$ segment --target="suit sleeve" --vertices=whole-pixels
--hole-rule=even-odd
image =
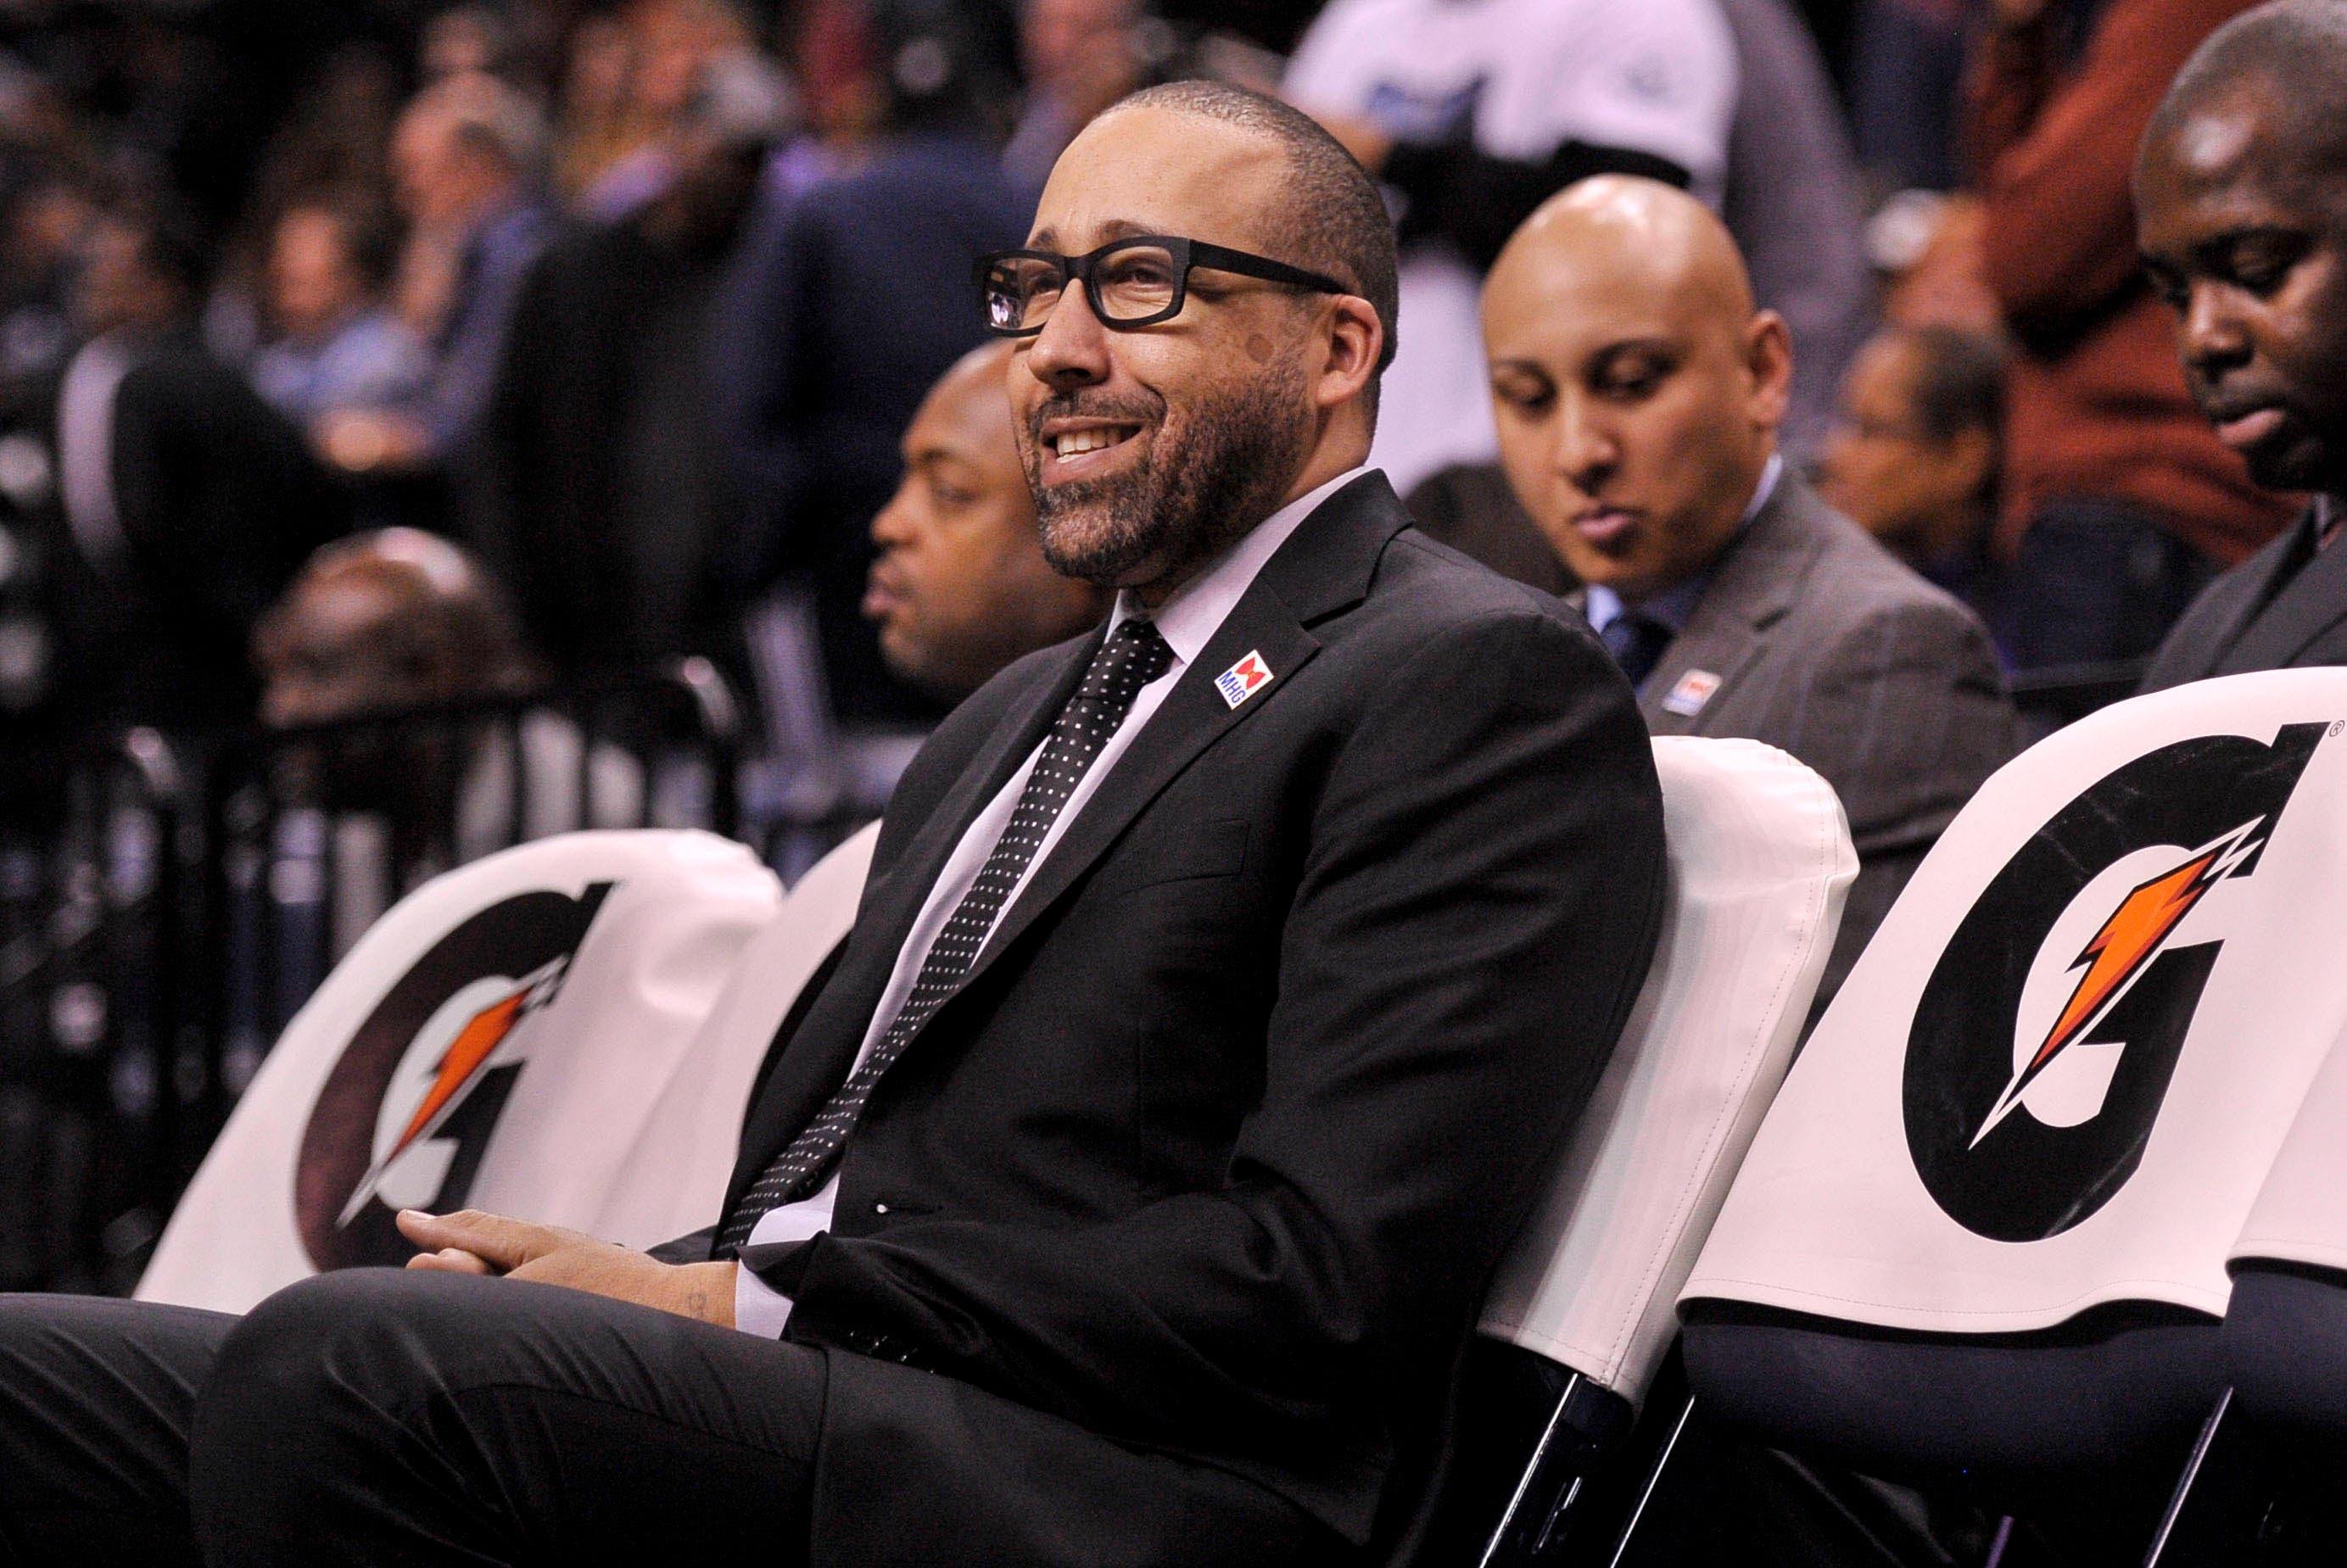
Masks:
[[[1971,613],[1945,602],[1904,606],[1860,620],[1812,663],[1782,745],[1828,780],[1842,801],[1860,866],[1819,994],[1819,1005],[1831,995],[1924,855],[1980,785],[2019,748],[2014,712],[1987,635]]]
[[[872,1239],[821,1235],[760,1269],[795,1301],[789,1337],[849,1347],[876,1333],[917,1348],[927,1365],[1102,1432],[1280,1446],[1307,1440],[1354,1452],[1378,1423],[1346,1418],[1442,1366],[1612,1047],[1654,950],[1662,878],[1660,802],[1647,739],[1624,687],[1589,637],[1529,610],[1456,629],[1407,655],[1415,680],[1384,688],[1326,767],[1280,948],[1277,988],[1266,1025],[1263,1093],[1242,1124],[1223,1184],[1148,1204],[1112,1223],[1049,1231],[958,1220],[909,1223]]]

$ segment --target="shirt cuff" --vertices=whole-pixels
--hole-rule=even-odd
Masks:
[[[794,1305],[792,1298],[768,1286],[746,1266],[737,1266],[734,1313],[734,1326],[738,1330],[762,1337],[778,1340],[782,1336]]]

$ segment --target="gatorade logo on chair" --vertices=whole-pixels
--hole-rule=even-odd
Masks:
[[[392,1217],[402,1206],[443,1210],[462,1206],[530,1048],[530,1020],[558,995],[569,965],[613,883],[592,884],[578,897],[548,890],[519,894],[482,910],[448,933],[400,977],[354,1034],[322,1086],[302,1138],[295,1170],[294,1208],[304,1249],[319,1269],[402,1263],[415,1250],[396,1232]]]
[[[1941,1209],[1972,1233],[2022,1244],[2056,1236],[2094,1214],[2134,1175],[2232,924],[2226,913],[2255,895],[2253,880],[2269,841],[2328,725],[2286,725],[2268,745],[2242,736],[2207,736],[2160,747],[2110,773],[2057,812],[1991,880],[1951,938],[1920,998],[1908,1040],[1901,1091],[1907,1144],[1922,1180]]]

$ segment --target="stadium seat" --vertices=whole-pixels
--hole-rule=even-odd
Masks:
[[[700,832],[584,832],[528,844],[447,873],[405,897],[372,927],[284,1030],[177,1207],[137,1292],[143,1298],[238,1312],[316,1269],[403,1262],[412,1251],[392,1225],[397,1208],[479,1206],[589,1229],[611,1204],[641,1130],[685,1061],[753,938],[775,923],[784,900],[776,878],[740,845]],[[723,1171],[702,1191],[692,1230],[719,1201]]]
[[[1706,1417],[1776,1446],[1883,1476],[1944,1481],[2100,1561],[2140,1561],[2180,1466],[2225,1389],[2217,1337],[2230,1291],[2225,1265],[2293,1115],[2347,1020],[2347,966],[2338,959],[2347,893],[2347,671],[2306,669],[2210,681],[2124,702],[2052,735],[1996,774],[1942,835],[1819,1023],[1765,1120],[1680,1298],[1686,1373]]]
[[[1625,1469],[1624,1438],[1676,1330],[1672,1304],[1755,1129],[1787,1068],[1838,928],[1843,898],[1858,867],[1839,801],[1821,778],[1781,752],[1751,741],[1663,738],[1654,743],[1665,806],[1669,897],[1656,957],[1627,1027],[1544,1198],[1496,1277],[1466,1369],[1459,1454],[1422,1562],[1501,1563],[1553,1560],[1566,1539],[1611,1530],[1595,1477]]]

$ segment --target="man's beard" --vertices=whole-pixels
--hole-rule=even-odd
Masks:
[[[1054,571],[1106,588],[1127,584],[1134,570],[1155,559],[1161,578],[1180,578],[1259,524],[1279,505],[1306,456],[1305,386],[1301,365],[1292,364],[1189,406],[1180,426],[1160,423],[1151,452],[1128,472],[1111,477],[1047,487],[1041,481],[1042,466],[1053,460],[1039,429],[1046,419],[1060,417],[1127,417],[1145,425],[1149,412],[1076,395],[1048,401],[1031,419],[1025,459],[1029,484],[1035,499],[1042,553]]]

